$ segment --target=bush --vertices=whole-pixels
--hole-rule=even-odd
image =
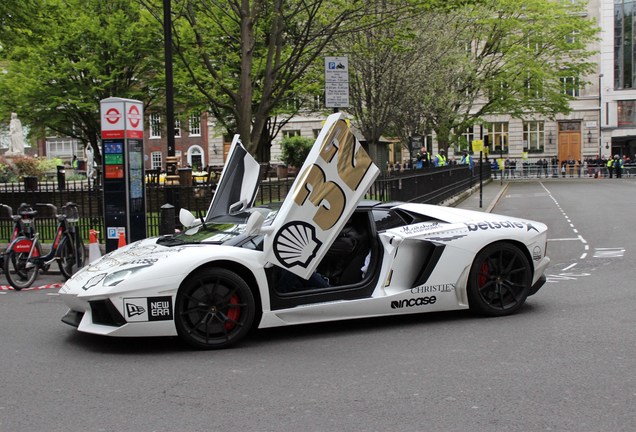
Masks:
[[[31,157],[25,156],[21,156],[13,158],[13,163],[20,177],[33,176],[39,179],[43,178],[45,171],[40,167],[39,160]]]
[[[18,180],[18,175],[15,166],[11,165],[5,157],[0,156],[0,182],[3,183],[14,182]]]
[[[281,143],[281,154],[280,159],[285,165],[300,168],[306,160],[314,142],[310,138],[299,136],[285,137]]]

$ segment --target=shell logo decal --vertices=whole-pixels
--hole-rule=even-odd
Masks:
[[[299,221],[287,224],[277,233],[274,242],[274,253],[279,261],[289,267],[296,265],[306,268],[310,262],[314,259],[318,250],[322,244],[316,236],[315,228],[308,223]]]

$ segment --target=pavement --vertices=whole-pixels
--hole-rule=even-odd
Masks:
[[[485,179],[482,184],[478,184],[466,191],[442,203],[442,205],[450,206],[463,209],[487,212],[492,212],[492,210],[502,195],[506,192],[509,183],[507,181],[502,184],[500,180]]]
[[[496,180],[486,179],[481,186],[479,184],[457,196],[450,199],[441,204],[442,205],[477,211],[491,212],[499,199],[505,192],[508,186],[507,182],[501,184],[500,180]],[[54,264],[49,272],[39,274],[32,287],[23,289],[22,291],[52,289],[59,289],[64,283],[64,278]],[[13,291],[13,287],[9,286],[2,272],[0,272],[0,295]]]

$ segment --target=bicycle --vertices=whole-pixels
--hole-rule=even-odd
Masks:
[[[48,254],[42,255],[40,246],[39,235],[37,230],[32,238],[21,236],[12,241],[5,253],[4,270],[9,284],[17,291],[30,286],[36,279],[39,271],[45,269],[56,260],[62,274],[66,280],[85,263],[85,249],[84,244],[76,229],[76,223],[79,219],[79,213],[77,204],[69,202],[62,209],[61,213],[57,214],[57,207],[52,204],[36,204],[36,206],[46,206],[52,209],[58,221],[56,232],[51,249]]]
[[[12,219],[14,224],[11,233],[9,244],[17,238],[20,237],[25,237],[32,238],[35,232],[33,224],[34,224],[35,218],[37,211],[33,210],[31,206],[25,203],[23,203],[18,207],[16,216],[13,213],[13,209],[9,206],[4,204],[0,204],[0,207],[6,210],[10,219]],[[4,263],[5,251],[0,256],[0,268],[4,270]]]

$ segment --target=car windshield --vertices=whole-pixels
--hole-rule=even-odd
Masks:
[[[254,212],[260,212],[263,216],[265,220],[264,225],[269,225],[276,215],[276,211],[270,208],[260,207],[255,207],[236,214],[219,216],[203,223],[199,223],[173,236],[165,237],[159,239],[158,243],[168,246],[173,245],[200,243],[209,243],[222,244],[232,240],[245,232],[247,222],[250,216]]]

